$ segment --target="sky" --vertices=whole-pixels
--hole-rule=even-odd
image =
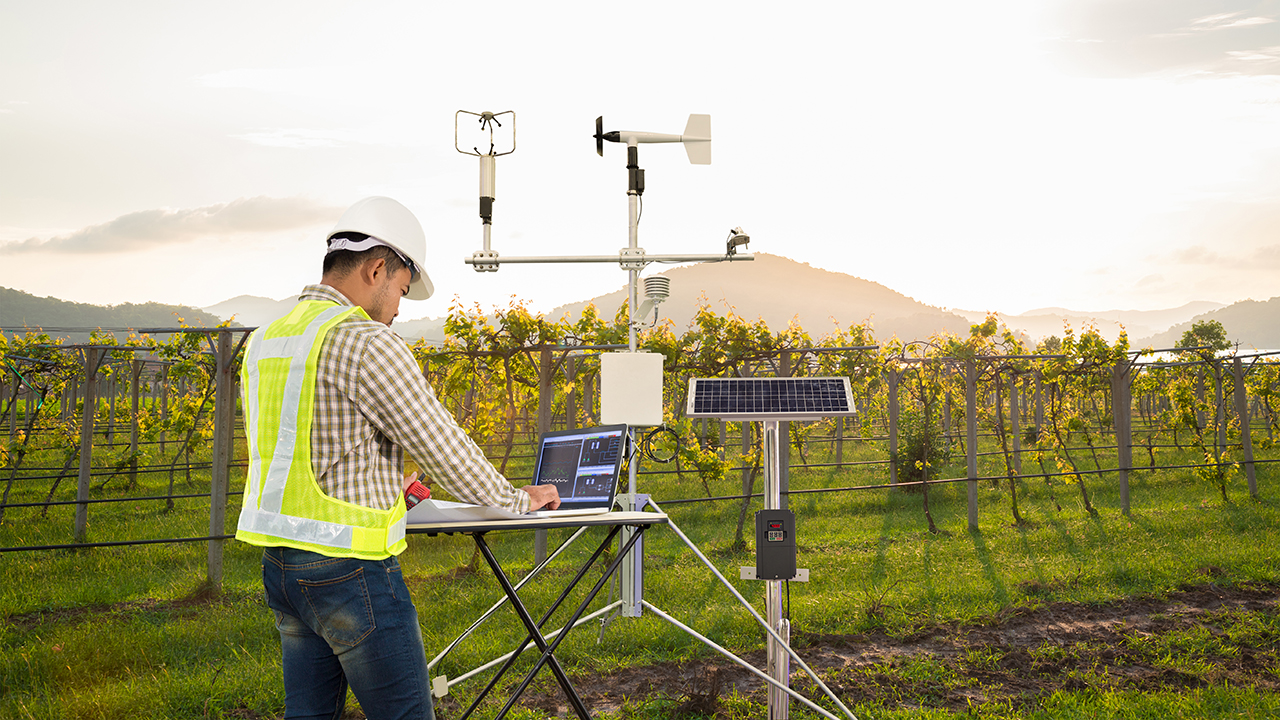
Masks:
[[[628,276],[615,265],[510,265],[480,274],[462,262],[483,243],[477,208],[479,161],[455,150],[455,112],[515,111],[495,141],[516,151],[497,160],[493,248],[506,256],[612,254],[627,245],[626,150],[616,144],[594,153],[594,119],[603,115],[605,128],[680,134],[691,112],[712,115],[713,164],[693,166],[674,144],[639,147],[647,182],[638,243],[649,253],[721,253],[730,228],[741,226],[752,238],[748,251],[771,253],[877,282],[933,306],[1014,313],[1053,305],[1080,311],[1169,309],[1197,299],[1227,303],[1280,296],[1280,0],[1013,0],[1008,2],[620,3],[436,2],[0,2],[0,286],[84,303],[161,302],[205,307],[242,294],[284,299],[319,278],[324,237],[345,208],[366,195],[391,195],[413,210],[426,229],[434,298],[403,303],[400,319],[443,316],[453,301],[490,308],[519,298],[538,312],[619,289]],[[468,149],[476,144],[474,120],[465,120],[459,137]]]

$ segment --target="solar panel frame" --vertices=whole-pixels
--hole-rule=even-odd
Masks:
[[[690,378],[686,414],[690,418],[710,417],[733,420],[812,420],[826,417],[849,416],[857,414],[848,377],[801,377],[797,378]]]

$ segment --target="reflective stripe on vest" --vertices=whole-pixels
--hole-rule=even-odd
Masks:
[[[319,351],[328,332],[343,319],[363,310],[326,301],[301,301],[289,314],[254,333],[249,341],[242,372],[246,430],[250,461],[236,538],[257,545],[288,546],[330,555],[379,559],[404,550],[405,509],[402,495],[389,511],[370,508],[328,497],[317,483],[311,463],[310,435],[313,416],[316,373]]]

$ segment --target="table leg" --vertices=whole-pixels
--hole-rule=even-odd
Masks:
[[[511,656],[495,674],[463,715],[463,720],[469,717],[515,662],[531,641],[536,643],[541,651],[546,649],[546,641],[542,638],[540,630],[550,618],[619,532],[620,526],[614,526],[592,555],[581,567],[575,576],[566,586],[560,595],[546,611],[534,628],[529,629],[529,634],[518,646]],[[527,610],[519,600],[515,587],[510,584],[509,580],[482,538],[483,533],[473,533],[472,536],[482,554],[485,558],[522,621],[528,616]],[[528,629],[529,622],[525,622]]]
[[[566,621],[565,630],[543,649],[545,642],[535,628],[531,628],[530,633],[537,636],[535,640],[543,650],[543,655],[525,677],[495,720],[505,717],[518,698],[525,690],[544,664],[550,664],[554,674],[560,666],[554,656],[554,652],[576,622],[623,561],[627,560],[627,554],[642,536],[647,526],[635,526],[636,531],[620,550],[617,556],[594,586],[570,618]],[[583,720],[590,720],[589,714],[566,677],[561,685],[576,711]],[[557,680],[564,674],[561,669],[557,676]],[[513,598],[513,604],[517,601]]]

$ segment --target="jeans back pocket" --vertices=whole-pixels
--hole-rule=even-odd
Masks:
[[[357,645],[375,629],[375,622],[363,568],[358,568],[348,574],[330,579],[298,579],[298,583],[311,611],[321,634],[336,653]]]

